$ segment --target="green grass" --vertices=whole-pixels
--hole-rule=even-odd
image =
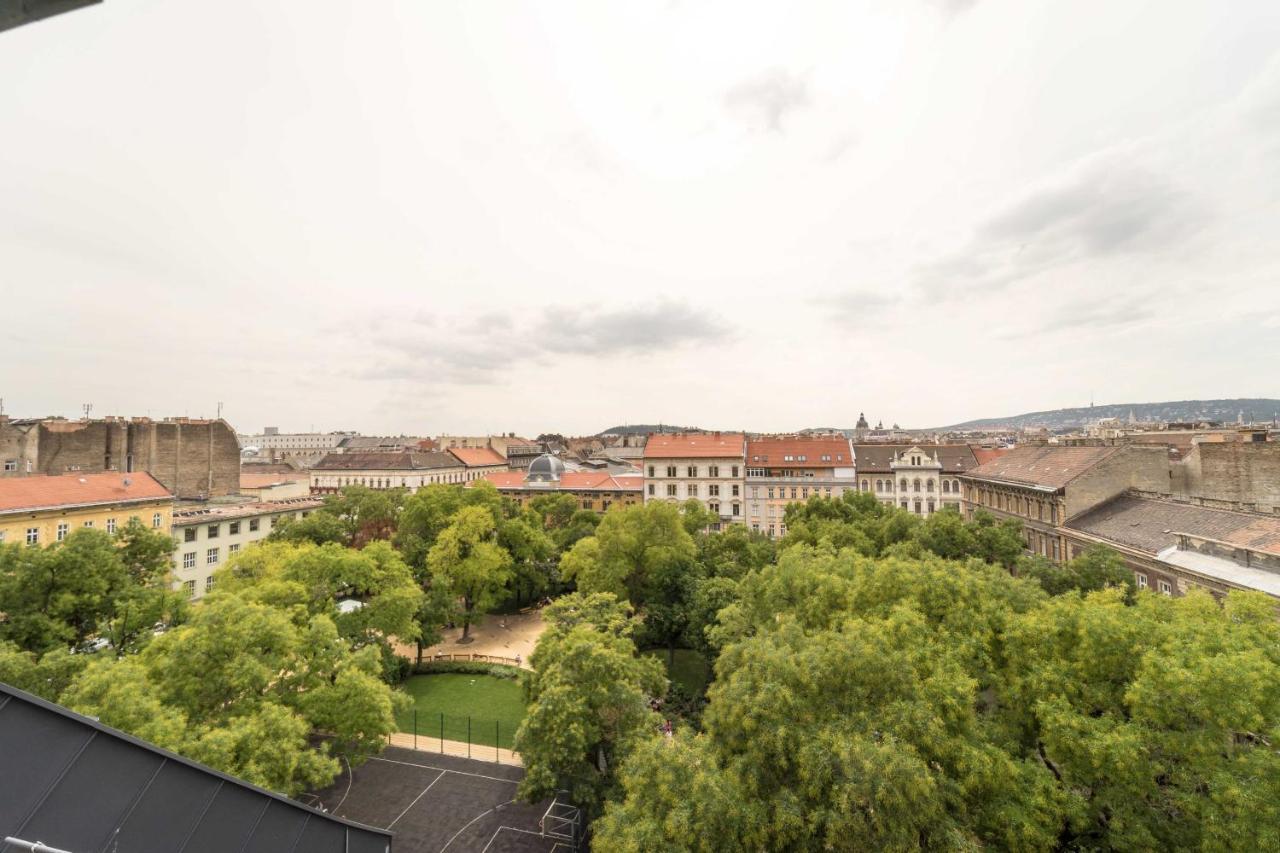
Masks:
[[[417,716],[417,731],[419,738],[440,738],[443,714],[443,738],[466,743],[468,739],[468,718],[470,718],[470,743],[511,749],[514,734],[525,714],[524,697],[519,683],[514,680],[481,675],[442,673],[412,676],[405,683],[403,690],[413,698]],[[397,725],[402,732],[414,731],[414,715],[412,709],[397,716]]]
[[[675,649],[674,665],[667,667],[668,679],[681,686],[690,696],[699,696],[705,688],[709,677],[709,669],[706,661],[700,653],[690,649]],[[664,648],[645,649],[644,654],[658,657],[666,667],[669,651]]]

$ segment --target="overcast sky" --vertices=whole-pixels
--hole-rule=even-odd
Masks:
[[[918,427],[1062,406],[1203,397],[1280,396],[1280,23],[1274,2],[891,0],[860,2],[548,2],[107,0],[101,5],[0,34],[0,394],[9,415],[77,414],[91,400],[96,415],[224,414],[240,431],[354,428],[369,433],[596,431],[621,422],[659,422],[777,431],[853,424],[858,415]]]

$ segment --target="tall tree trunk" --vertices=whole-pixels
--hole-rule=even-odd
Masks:
[[[416,641],[416,668],[420,669],[422,662],[424,646],[421,640]]]

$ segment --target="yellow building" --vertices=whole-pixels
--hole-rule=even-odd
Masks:
[[[38,475],[0,479],[0,542],[42,546],[63,540],[71,531],[82,528],[96,528],[112,534],[135,517],[150,528],[169,532],[171,524],[174,496],[149,474],[142,472],[77,473],[52,476]]]

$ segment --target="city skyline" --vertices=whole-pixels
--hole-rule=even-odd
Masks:
[[[211,2],[183,6],[116,0],[2,35],[0,74],[21,84],[1,88],[0,243],[9,317],[0,388],[12,416],[74,415],[90,400],[96,414],[214,416],[218,400],[236,429],[354,429],[363,433],[596,431],[618,423],[652,421],[776,432],[852,424],[859,412],[916,427],[1104,401],[1276,396],[1271,368],[1280,327],[1276,233],[1280,176],[1280,22],[1259,2],[1228,16],[1212,3],[1097,4],[1093,15],[1059,4],[953,0],[776,7],[721,3],[466,5],[259,4],[240,17]]]

